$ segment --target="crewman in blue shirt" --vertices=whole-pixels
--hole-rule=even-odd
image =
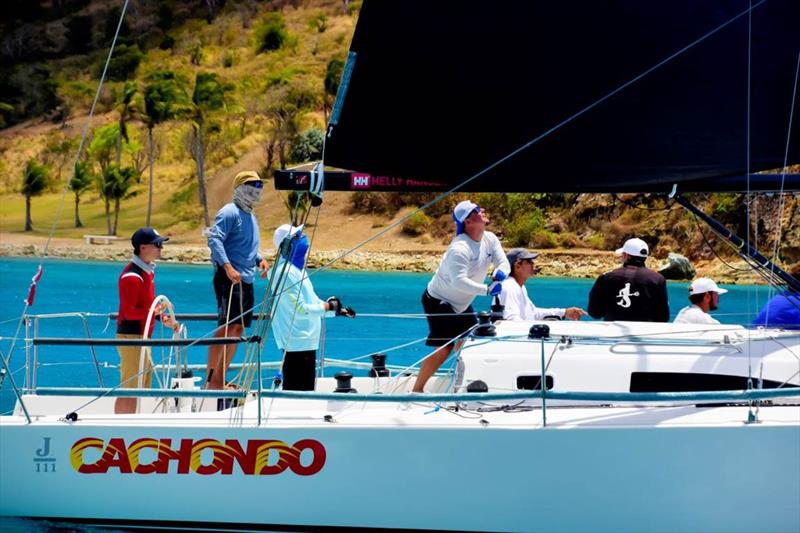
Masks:
[[[775,327],[785,329],[800,330],[800,295],[791,289],[777,294],[771,298],[760,312],[754,321],[753,326]],[[788,271],[795,278],[800,280],[800,262]]]
[[[285,224],[275,230],[273,238],[274,245],[281,253],[275,269],[276,275],[281,282],[276,292],[278,296],[274,316],[271,324],[273,335],[278,346],[284,353],[282,370],[283,380],[283,390],[294,390],[305,391],[314,390],[315,380],[316,356],[319,345],[323,316],[344,316],[353,318],[357,315],[352,308],[343,306],[338,298],[333,296],[324,301],[317,296],[305,271],[305,263],[309,245],[308,237],[302,232],[303,226],[295,227]]]
[[[254,305],[253,283],[257,267],[262,278],[266,276],[268,264],[259,254],[260,238],[258,224],[253,208],[261,201],[263,182],[255,171],[242,171],[235,176],[233,182],[233,201],[222,207],[216,215],[214,226],[208,231],[208,244],[214,269],[213,283],[217,304],[219,326],[214,337],[238,337],[251,325]],[[209,346],[207,384],[207,389],[222,389],[225,385],[225,377],[236,350],[237,344]]]

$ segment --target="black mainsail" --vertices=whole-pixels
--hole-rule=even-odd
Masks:
[[[364,1],[326,143],[325,164],[357,172],[326,175],[325,189],[380,190],[447,190],[480,173],[460,190],[535,192],[669,191],[674,183],[681,192],[698,191],[778,190],[783,177],[779,174],[746,175],[800,162],[800,131],[789,123],[800,44],[800,2],[793,0],[697,0],[529,1],[499,2],[410,0],[401,2]],[[304,174],[283,171],[275,182],[279,188],[303,188]],[[800,175],[787,175],[784,190],[800,190]]]

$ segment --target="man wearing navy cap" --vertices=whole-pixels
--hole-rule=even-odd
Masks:
[[[170,237],[163,237],[152,227],[144,227],[137,230],[131,237],[134,253],[132,261],[123,268],[118,280],[119,300],[119,308],[117,322],[117,339],[141,339],[145,334],[145,326],[148,314],[155,298],[154,279],[155,261],[160,258],[164,242],[168,241]],[[152,361],[149,347],[142,350],[141,346],[117,346],[120,357],[120,386],[124,388],[150,388],[152,373]],[[115,402],[115,413],[136,413],[137,398],[117,398]],[[162,322],[168,327],[176,328],[178,324],[169,316],[161,315]],[[146,337],[151,336],[155,323],[151,322]],[[160,310],[156,310],[156,315],[160,314]]]
[[[566,318],[572,320],[578,320],[587,313],[579,307],[559,308],[544,308],[536,307],[528,295],[525,282],[538,271],[533,261],[540,254],[529,252],[522,248],[514,248],[506,254],[511,270],[511,276],[502,282],[502,291],[498,297],[500,303],[503,307],[503,320],[522,321],[543,320],[550,317]]]

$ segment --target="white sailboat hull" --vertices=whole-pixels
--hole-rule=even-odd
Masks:
[[[484,422],[421,406],[406,410],[384,407],[343,410],[342,421],[327,422],[311,413],[336,412],[324,409],[294,412],[256,428],[252,402],[237,422],[222,412],[217,419],[205,414],[181,420],[166,415],[137,420],[133,417],[83,419],[73,424],[45,419],[26,426],[23,419],[7,417],[2,420],[0,515],[70,519],[93,523],[256,529],[268,527],[321,528],[325,526],[483,531],[798,531],[800,524],[800,406],[762,407],[760,424],[745,424],[747,407],[549,408],[547,428],[541,426],[541,411],[485,414]],[[201,452],[199,464],[172,458],[165,473],[135,473],[131,445],[138,439],[168,439],[175,451],[184,438],[192,444],[211,438],[223,453],[234,440],[246,451],[248,441],[275,440],[302,448],[311,439],[319,444],[302,452],[299,461],[278,473],[247,473],[247,460],[233,460],[231,472],[201,470],[213,464],[213,451]],[[113,438],[121,450],[111,452],[112,461],[93,473],[80,473],[81,464],[96,465]],[[102,444],[75,454],[75,444],[86,438],[97,438]],[[152,448],[138,453],[140,467],[158,460]],[[279,469],[274,451],[267,463]]]

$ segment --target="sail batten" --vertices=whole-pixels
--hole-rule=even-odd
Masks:
[[[496,3],[442,1],[366,2],[363,6],[350,51],[359,58],[352,66],[346,90],[337,101],[337,122],[331,125],[326,145],[326,164],[349,169],[362,176],[383,177],[420,184],[416,190],[447,190],[478,174],[463,190],[582,192],[668,190],[674,182],[688,190],[743,190],[737,177],[747,175],[747,94],[748,0],[695,2],[691,0],[528,2]],[[800,1],[771,0],[753,4],[750,169],[752,173],[784,166],[795,65],[800,38],[791,21],[800,20]],[[788,164],[800,163],[800,135],[793,134],[788,152]],[[752,181],[751,190],[775,190],[772,179]],[[796,176],[787,176],[786,190],[800,189]],[[538,140],[496,166],[483,171],[540,136]]]

